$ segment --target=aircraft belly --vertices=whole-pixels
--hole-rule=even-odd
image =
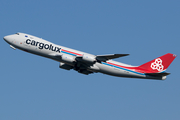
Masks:
[[[53,53],[47,50],[42,50],[44,49],[41,50],[37,48],[26,45],[15,45],[13,46],[19,49],[30,53],[44,57],[45,57],[56,60],[57,62],[57,60],[48,54]]]

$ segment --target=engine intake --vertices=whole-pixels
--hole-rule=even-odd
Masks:
[[[72,69],[73,67],[67,64],[60,62],[60,63],[59,67],[63,69],[68,70]]]

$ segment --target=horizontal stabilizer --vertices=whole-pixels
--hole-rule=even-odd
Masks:
[[[110,59],[113,59],[121,57],[128,56],[130,54],[110,54],[108,55],[97,55],[96,58],[97,60],[102,61],[106,61]]]
[[[165,72],[163,73],[146,73],[146,75],[157,76],[166,76],[170,74],[170,73]]]

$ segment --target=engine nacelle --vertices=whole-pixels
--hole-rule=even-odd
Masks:
[[[73,67],[67,64],[60,62],[60,63],[59,67],[63,69],[68,70],[72,69]]]
[[[93,63],[96,62],[96,57],[92,55],[88,54],[84,54],[82,57],[82,60],[89,63]]]
[[[68,55],[64,54],[61,56],[61,60],[66,63],[69,64],[73,65],[75,61],[75,57]]]

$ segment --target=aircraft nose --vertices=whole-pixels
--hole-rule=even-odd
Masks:
[[[11,38],[9,34],[8,36],[4,36],[3,38],[5,41],[9,43],[9,42]]]
[[[2,38],[5,39],[3,40],[7,41],[7,36],[6,36]]]

